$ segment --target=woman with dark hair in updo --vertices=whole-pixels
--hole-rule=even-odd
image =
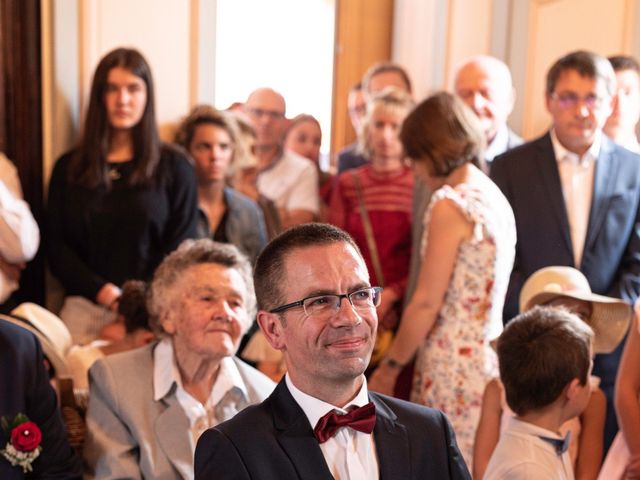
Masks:
[[[406,154],[411,160],[415,174],[433,193],[424,218],[424,235],[421,248],[422,262],[415,292],[405,310],[396,336],[380,366],[372,375],[369,388],[385,393],[391,392],[400,368],[417,354],[411,400],[444,411],[452,422],[458,443],[467,465],[471,466],[473,446],[485,384],[497,374],[497,356],[488,343],[502,332],[502,309],[514,258],[516,237],[514,216],[508,202],[499,189],[477,166],[483,157],[484,139],[477,117],[459,99],[448,93],[439,93],[430,97],[414,109],[405,120],[400,135]]]
[[[48,257],[53,274],[60,280],[67,296],[60,315],[68,326],[76,342],[83,343],[94,338],[101,327],[113,320],[123,281],[134,278],[149,279],[160,261],[186,238],[194,237],[196,232],[197,197],[194,171],[185,154],[160,142],[155,119],[153,82],[149,66],[139,51],[119,47],[102,58],[94,74],[82,137],[77,148],[61,157],[54,166],[49,191],[47,225]]]

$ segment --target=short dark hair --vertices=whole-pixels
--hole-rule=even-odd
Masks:
[[[626,55],[617,55],[608,57],[608,59],[612,66],[615,72],[630,70],[634,71],[640,75],[640,65],[634,57]]]
[[[543,408],[553,403],[572,380],[577,378],[582,386],[587,383],[591,360],[591,348],[593,332],[589,326],[567,310],[556,307],[543,307],[537,306],[510,321],[498,340],[497,348],[500,370],[500,377],[505,389],[507,404],[518,415]]]
[[[568,70],[575,70],[580,76],[598,80],[603,80],[608,93],[613,96],[616,92],[616,81],[612,66],[607,59],[599,55],[589,51],[579,50],[568,54],[557,60],[548,71],[546,82],[546,93],[549,95],[553,93],[557,82],[561,74]]]
[[[122,286],[122,292],[118,304],[118,313],[124,318],[125,331],[129,334],[141,329],[147,330],[151,330],[149,323],[149,313],[146,306],[147,288],[146,282],[139,280],[128,280]]]
[[[369,85],[372,77],[387,72],[393,72],[398,74],[402,79],[406,87],[408,93],[412,93],[412,86],[410,78],[405,68],[398,64],[390,62],[379,62],[370,67],[364,75],[362,81],[362,88],[365,92],[369,92]]]
[[[400,137],[406,155],[413,161],[422,161],[427,163],[428,171],[435,176],[446,177],[457,167],[470,162],[482,168],[485,139],[479,120],[467,106],[456,96],[447,92],[439,92],[429,97],[417,106],[405,119],[401,128]]]
[[[352,246],[361,255],[359,248],[349,234],[333,225],[321,223],[307,223],[290,228],[273,239],[265,248],[258,257],[254,270],[254,282],[258,308],[262,310],[270,310],[276,307],[284,301],[283,295],[280,286],[284,281],[285,257],[294,250],[312,246],[326,245],[343,242]]]
[[[245,283],[246,291],[245,305],[248,313],[248,323],[242,326],[246,332],[255,314],[255,297],[251,272],[251,265],[247,257],[238,250],[234,245],[215,242],[207,238],[195,240],[189,239],[183,241],[178,248],[168,255],[164,259],[155,271],[149,287],[149,293],[147,297],[147,306],[151,315],[150,324],[155,332],[162,334],[163,330],[160,323],[163,317],[173,308],[171,291],[186,270],[193,266],[204,264],[216,264],[235,269],[239,272]]]
[[[127,48],[118,48],[106,54],[100,61],[94,74],[89,99],[89,104],[81,140],[70,164],[69,175],[69,182],[92,188],[103,186],[110,187],[111,183],[107,166],[107,156],[109,148],[110,128],[107,111],[104,99],[108,84],[108,75],[113,68],[122,67],[144,81],[146,88],[146,105],[141,119],[132,129],[132,136],[135,165],[133,173],[128,180],[131,185],[147,185],[153,183],[160,158],[161,144],[155,118],[155,96],[151,70],[144,56],[138,50]]]

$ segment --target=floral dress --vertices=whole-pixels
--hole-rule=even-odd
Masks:
[[[450,282],[434,326],[418,351],[411,400],[444,411],[452,422],[458,444],[467,464],[471,467],[474,438],[480,414],[482,397],[486,383],[498,374],[497,356],[488,343],[502,332],[502,309],[515,254],[516,233],[514,217],[508,202],[496,186],[487,178],[481,189],[463,183],[453,188],[447,185],[434,192],[425,214],[422,252],[423,256],[428,242],[428,230],[432,208],[437,202],[447,199],[453,202],[473,225],[472,237],[460,244]]]

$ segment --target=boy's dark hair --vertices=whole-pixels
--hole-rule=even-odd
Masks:
[[[499,339],[497,347],[500,369],[500,377],[505,389],[507,405],[519,416],[549,405],[557,399],[568,384],[576,377],[582,386],[587,383],[591,360],[591,348],[593,333],[590,327],[575,315],[564,309],[555,307],[536,307],[514,318],[506,327]]]
[[[144,281],[136,280],[127,280],[122,287],[122,292],[118,304],[118,313],[123,317],[124,321],[125,329],[128,334],[132,333],[139,329],[151,330],[149,323],[149,314],[146,305],[147,285]]]

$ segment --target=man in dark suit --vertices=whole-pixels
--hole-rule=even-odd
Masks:
[[[260,328],[272,346],[282,351],[288,371],[272,395],[260,405],[246,409],[229,421],[205,432],[199,440],[195,456],[195,479],[240,479],[375,479],[470,478],[458,448],[449,422],[441,412],[367,391],[364,373],[370,359],[377,327],[376,307],[379,303],[380,288],[370,286],[368,272],[358,248],[348,235],[335,227],[324,224],[307,224],[290,229],[272,241],[259,256],[254,273]]]
[[[546,106],[553,119],[552,128],[544,136],[514,149],[495,159],[491,169],[491,176],[510,202],[514,212],[518,237],[515,262],[505,304],[504,317],[506,322],[518,313],[518,299],[523,282],[534,272],[545,266],[569,266],[577,268],[586,276],[594,292],[634,302],[640,290],[640,157],[615,144],[601,132],[612,109],[616,88],[614,72],[606,59],[590,52],[578,51],[562,57],[548,70],[546,87]],[[596,356],[593,373],[601,378],[601,387],[607,396],[608,404],[605,445],[609,444],[617,428],[612,400],[614,382],[622,346],[611,354]]]
[[[33,478],[46,479],[70,479],[81,478],[82,466],[79,458],[69,445],[65,428],[58,407],[55,393],[49,382],[49,378],[44,365],[41,346],[35,336],[25,329],[4,320],[0,319],[0,417],[4,417],[11,421],[20,413],[25,415],[38,426],[42,433],[41,454],[32,462]],[[12,466],[4,456],[0,455],[0,478],[6,480],[26,478],[20,466]],[[5,449],[7,438],[1,440],[0,449]]]

